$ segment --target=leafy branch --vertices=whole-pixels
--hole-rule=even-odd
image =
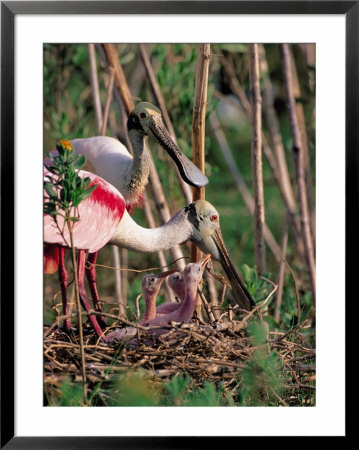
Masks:
[[[76,249],[74,241],[73,228],[76,222],[80,220],[79,206],[82,201],[89,197],[97,186],[96,184],[90,186],[92,180],[88,177],[82,178],[78,173],[84,165],[86,161],[85,155],[79,155],[74,153],[71,142],[66,140],[60,140],[57,144],[57,154],[47,154],[52,164],[44,164],[49,173],[45,176],[44,189],[47,195],[44,202],[44,213],[50,215],[53,219],[67,247],[71,247],[72,251],[72,259],[75,278],[75,290],[78,312],[78,324],[80,336],[80,346],[82,373],[83,391],[85,402],[87,397],[85,358],[82,329],[82,317],[80,313],[81,309],[78,280],[77,272],[76,253]],[[69,244],[65,237],[65,230],[66,226],[69,232],[70,242]],[[63,224],[61,227],[58,219],[60,216],[63,220]]]

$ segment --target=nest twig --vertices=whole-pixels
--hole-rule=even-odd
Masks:
[[[281,371],[283,380],[282,391],[287,394],[280,397],[280,404],[288,406],[288,399],[298,398],[299,392],[315,390],[315,350],[308,345],[302,333],[306,331],[305,324],[298,324],[288,332],[270,332],[268,342],[255,344],[246,331],[248,314],[241,320],[231,320],[227,318],[207,324],[193,322],[189,324],[169,324],[165,334],[160,334],[137,325],[135,335],[129,341],[110,346],[100,342],[90,327],[84,334],[84,349],[86,353],[86,371],[89,382],[89,390],[94,389],[96,385],[110,380],[112,375],[131,370],[142,369],[156,381],[170,381],[172,377],[180,374],[191,377],[197,387],[201,387],[205,381],[225,384],[230,389],[234,389],[243,370],[250,362],[258,348],[264,348],[270,352],[276,352],[282,363]],[[77,330],[70,336],[53,327],[49,334],[45,329],[44,347],[44,386],[49,390],[57,389],[63,379],[70,376],[74,381],[78,380],[80,375],[79,364],[80,357]],[[130,323],[119,322],[122,327]]]

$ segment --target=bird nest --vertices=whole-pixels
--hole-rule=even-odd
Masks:
[[[170,324],[165,334],[156,333],[138,325],[132,324],[135,330],[130,339],[109,345],[101,342],[89,326],[84,329],[84,343],[86,376],[89,390],[94,389],[97,384],[109,382],[114,375],[139,370],[156,382],[168,382],[179,374],[191,377],[195,386],[202,387],[206,381],[212,382],[228,391],[233,392],[243,380],[242,376],[250,367],[253,376],[261,378],[262,388],[271,390],[279,405],[289,406],[293,405],[314,404],[315,384],[315,350],[309,345],[306,335],[309,327],[308,322],[297,325],[287,332],[275,331],[266,333],[265,339],[257,341],[248,331],[247,323],[264,323],[259,312],[257,316],[252,311],[240,320],[236,319],[215,322],[211,324],[206,324],[195,321],[189,324]],[[44,340],[44,383],[47,391],[56,391],[65,378],[71,377],[73,381],[81,382],[81,357],[78,333],[74,330],[72,337],[53,326],[45,329]],[[266,387],[265,365],[269,355],[275,355],[281,385],[279,393],[274,391],[270,384]],[[259,361],[258,355],[262,355],[263,367]],[[124,321],[122,327],[129,326],[128,322]]]

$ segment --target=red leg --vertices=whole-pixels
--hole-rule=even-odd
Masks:
[[[85,271],[86,275],[89,285],[92,298],[94,305],[95,311],[102,312],[102,310],[96,283],[96,268],[95,266],[97,258],[98,252],[88,254],[87,262],[89,263],[90,267],[86,266]],[[103,329],[107,327],[106,321],[103,316],[97,316],[97,320],[99,324]]]
[[[78,276],[79,290],[80,298],[82,305],[87,312],[89,312],[91,308],[87,298],[84,282],[85,269],[86,257],[86,251],[80,250],[78,253]],[[101,329],[98,323],[95,315],[90,314],[89,317],[91,323],[95,331],[100,338],[101,335],[104,340],[107,340],[103,334]]]
[[[67,300],[68,274],[65,265],[65,253],[66,249],[63,247],[59,247],[59,257],[58,274],[61,291],[62,296],[63,312],[64,315],[68,315],[69,311]],[[71,329],[70,319],[64,319],[63,327],[65,331],[69,332]]]

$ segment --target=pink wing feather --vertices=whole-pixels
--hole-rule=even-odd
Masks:
[[[126,206],[124,199],[120,192],[110,184],[101,178],[89,172],[81,171],[78,173],[82,177],[91,177],[91,185],[97,184],[97,188],[93,192],[90,197],[83,201],[79,206],[80,221],[74,224],[74,244],[77,249],[87,250],[91,253],[97,251],[107,244],[113,235],[118,224],[121,220]],[[44,242],[50,244],[54,244],[70,246],[70,238],[66,226],[63,239],[53,219],[48,215],[44,215]],[[58,216],[58,222],[61,228],[63,224],[63,219]],[[44,174],[49,176],[49,172],[45,168]],[[47,195],[45,192],[45,199]]]

